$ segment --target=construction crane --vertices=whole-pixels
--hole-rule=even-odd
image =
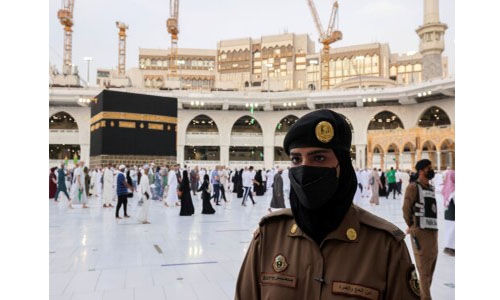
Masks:
[[[73,14],[74,0],[63,0],[63,8],[59,10],[57,15],[60,22],[64,27],[64,45],[63,68],[63,74],[68,75],[72,74],[72,34],[73,18]]]
[[[178,22],[178,14],[179,0],[170,0],[170,16],[167,20],[166,24],[168,33],[171,34],[171,48],[169,68],[170,70],[170,77],[177,77],[177,72],[178,68],[177,63],[177,57],[178,49],[177,44],[179,31]]]
[[[118,76],[123,77],[121,76],[125,76],[126,53],[126,30],[128,29],[128,25],[124,23],[117,21],[116,20],[116,25],[119,30],[118,36],[119,38],[118,59]]]
[[[329,22],[326,31],[324,30],[320,20],[315,6],[313,0],[307,0],[317,29],[319,34],[319,42],[323,44],[323,47],[321,57],[321,89],[330,89],[329,70],[329,64],[330,44],[342,39],[342,35],[341,31],[335,29],[338,25],[334,27],[337,20],[338,2],[336,1],[334,2],[330,16]]]

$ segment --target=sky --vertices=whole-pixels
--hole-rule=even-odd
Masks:
[[[75,0],[73,35],[73,64],[78,66],[80,76],[86,81],[88,63],[82,58],[92,57],[90,64],[90,83],[95,84],[96,68],[116,69],[118,64],[118,30],[114,22],[119,21],[128,24],[126,68],[138,67],[138,56],[139,48],[166,49],[170,47],[170,38],[166,29],[166,21],[169,16],[169,0],[108,0],[104,1],[90,0]],[[216,49],[218,41],[227,39],[265,36],[284,33],[309,34],[312,40],[316,42],[316,50],[320,51],[317,31],[306,0],[219,0],[213,1],[179,0],[179,48]],[[411,51],[418,51],[419,43],[415,30],[423,23],[423,0],[339,0],[338,19],[339,28],[343,35],[343,39],[333,44],[333,48],[375,42],[388,43],[391,53],[405,53]],[[49,63],[55,65],[61,72],[63,60],[63,28],[57,17],[57,12],[62,6],[62,0],[49,0]],[[440,21],[448,25],[448,29],[445,34],[445,55],[449,57],[449,74],[455,74],[455,5],[453,0],[440,0]],[[315,5],[324,28],[326,28],[333,0],[315,0]]]

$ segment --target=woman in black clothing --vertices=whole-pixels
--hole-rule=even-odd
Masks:
[[[179,189],[182,194],[180,197],[181,201],[181,205],[180,214],[182,216],[189,216],[193,214],[194,214],[194,208],[190,192],[191,191],[188,176],[187,170],[183,170],[183,177]]]
[[[237,187],[238,175],[238,171],[235,167],[235,169],[232,176],[233,189],[232,190],[233,193],[237,193]]]
[[[379,196],[381,197],[385,196],[387,199],[387,195],[386,180],[385,174],[386,173],[382,172],[380,177],[381,185],[382,183],[382,188],[379,188]],[[380,168],[379,171],[381,171]]]
[[[198,192],[202,192],[202,197],[203,205],[202,214],[212,214],[216,213],[210,202],[210,192],[208,191],[209,187],[209,178],[208,174],[205,174],[203,178],[203,182],[201,186],[198,190]]]
[[[238,173],[237,177],[236,190],[237,194],[237,198],[242,198],[243,196],[244,191],[242,183],[242,177],[243,169],[241,169]]]
[[[254,183],[254,190],[256,194],[256,196],[260,196],[264,195],[264,189],[262,177],[262,172],[263,171],[259,170],[256,172],[255,179],[257,182],[258,183]]]

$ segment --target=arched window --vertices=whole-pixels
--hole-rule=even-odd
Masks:
[[[368,130],[374,130],[393,129],[400,128],[404,129],[402,122],[398,116],[393,113],[389,111],[382,111],[376,115],[372,118],[369,125]]]
[[[78,129],[78,128],[77,124],[75,120],[72,116],[65,112],[58,112],[50,117],[49,120],[49,129],[73,129],[71,130]]]
[[[418,126],[421,127],[446,126],[451,124],[451,122],[448,116],[445,111],[440,108],[436,106],[429,107],[420,117],[418,122]]]

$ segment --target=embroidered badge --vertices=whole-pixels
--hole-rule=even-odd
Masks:
[[[412,266],[408,273],[408,282],[411,290],[414,294],[415,296],[420,297],[420,290],[418,278],[417,273],[414,266]]]
[[[296,276],[285,275],[283,274],[278,274],[266,273],[262,272],[261,275],[260,279],[262,284],[268,284],[279,285],[287,287],[295,288],[297,280],[296,281]]]
[[[379,300],[379,291],[375,289],[357,284],[353,284],[342,282],[338,282],[332,281],[332,293],[340,295],[351,296],[358,298],[372,300]]]
[[[285,257],[281,254],[280,254],[276,256],[273,262],[273,268],[275,272],[283,272],[288,266],[288,264]]]
[[[315,129],[316,136],[318,140],[324,143],[328,143],[334,136],[334,131],[333,127],[329,122],[325,121],[320,121],[322,122],[318,123]]]

